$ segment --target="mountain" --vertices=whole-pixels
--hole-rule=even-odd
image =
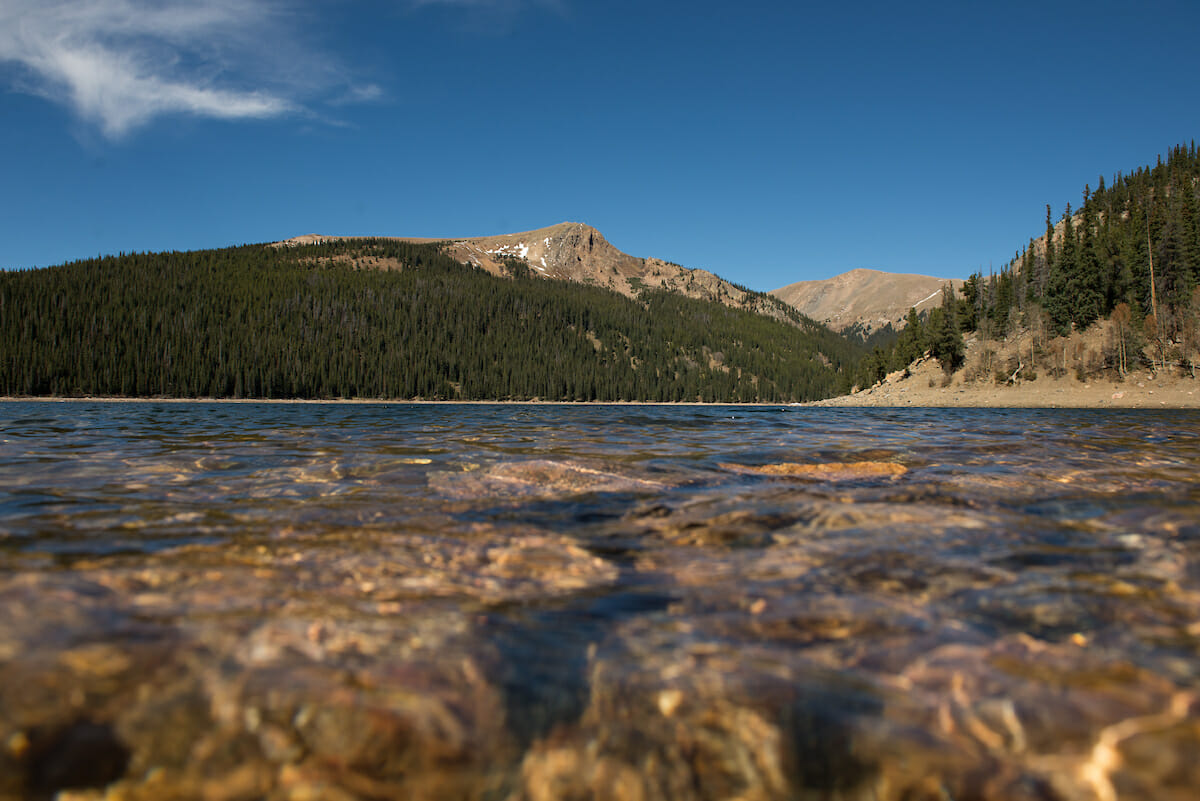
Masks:
[[[766,315],[780,321],[801,324],[794,311],[771,296],[739,286],[703,269],[690,269],[662,259],[636,257],[618,250],[594,227],[579,222],[565,222],[545,228],[510,234],[440,240],[425,238],[395,238],[399,241],[427,244],[444,243],[446,254],[460,263],[470,265],[494,275],[509,275],[508,263],[514,259],[526,263],[534,276],[568,281],[606,288],[632,299],[645,289],[663,289],[696,299],[716,302],[726,306]],[[293,246],[340,240],[344,238],[311,234],[279,242],[276,246]]]
[[[554,237],[543,234],[536,252],[528,236],[459,241],[453,246],[476,256],[479,268],[450,256],[444,243],[312,236],[290,242],[202,251],[119,255],[42,269],[0,273],[0,395],[267,398],[359,398],[477,400],[797,401],[825,397],[846,390],[862,349],[794,312],[788,322],[663,289],[643,287],[635,299],[585,280],[597,271],[624,276],[639,265],[581,227]],[[546,280],[528,266],[531,257],[546,270],[577,280]],[[519,260],[495,262],[504,249],[515,250]],[[484,262],[498,263],[508,274],[491,275]]]
[[[962,280],[937,278],[920,275],[890,273],[867,269],[855,269],[828,279],[797,282],[774,290],[770,294],[794,307],[804,315],[837,331],[857,326],[865,335],[890,323],[896,329],[903,328],[908,310],[915,307],[920,313],[939,305],[943,286],[951,283],[956,290],[962,285]]]

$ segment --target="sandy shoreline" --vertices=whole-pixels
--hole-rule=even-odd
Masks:
[[[811,406],[856,407],[957,407],[980,408],[1179,408],[1200,408],[1200,380],[1143,371],[1132,372],[1122,381],[1104,378],[1081,382],[1071,375],[1058,378],[1043,375],[1032,381],[1021,381],[1003,386],[990,382],[966,382],[961,371],[944,387],[945,377],[936,361],[928,360],[916,366],[907,378],[895,376],[873,387],[854,394],[805,404]]]

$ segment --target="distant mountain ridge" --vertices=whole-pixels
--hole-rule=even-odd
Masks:
[[[446,254],[461,263],[472,265],[494,275],[507,275],[506,261],[514,259],[524,262],[536,276],[609,288],[628,297],[635,297],[644,288],[660,288],[691,297],[762,314],[794,324],[805,322],[796,314],[840,332],[853,327],[864,336],[889,324],[902,329],[909,308],[924,311],[939,304],[942,287],[949,282],[957,290],[963,281],[858,268],[828,279],[797,282],[767,293],[754,292],[703,269],[687,268],[662,259],[635,257],[615,248],[596,228],[580,222],[565,222],[535,230],[499,235],[446,239],[399,237],[394,239],[417,243],[446,242]],[[276,245],[301,245],[341,239],[308,234]]]
[[[889,324],[898,329],[902,327],[909,308],[925,311],[939,304],[943,286],[950,284],[957,291],[963,282],[958,279],[937,278],[923,275],[891,273],[859,268],[828,279],[797,282],[774,290],[770,294],[791,305],[804,315],[837,331],[857,326],[865,335]]]
[[[730,307],[759,313],[791,324],[803,324],[793,309],[767,293],[756,292],[735,284],[703,269],[686,268],[663,259],[635,257],[616,248],[594,227],[580,222],[564,222],[546,228],[500,235],[446,239],[406,237],[389,237],[397,240],[418,243],[446,242],[446,254],[463,264],[470,264],[494,275],[507,275],[506,261],[515,259],[525,262],[534,275],[609,288],[627,297],[635,297],[644,288],[662,288],[691,298],[717,302]],[[345,239],[311,234],[275,243],[279,245],[303,245]]]

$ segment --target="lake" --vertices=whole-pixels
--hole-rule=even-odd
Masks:
[[[0,799],[493,799],[497,801],[701,799],[1194,799],[1200,768],[1200,413],[1185,411],[838,409],[793,407],[47,402],[0,402]]]

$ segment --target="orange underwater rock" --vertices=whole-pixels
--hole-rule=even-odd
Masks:
[[[751,466],[726,464],[721,467],[764,475],[801,478],[816,480],[855,480],[859,479],[897,477],[906,473],[908,469],[899,463],[863,461],[846,463],[840,462],[809,464],[785,463]]]

